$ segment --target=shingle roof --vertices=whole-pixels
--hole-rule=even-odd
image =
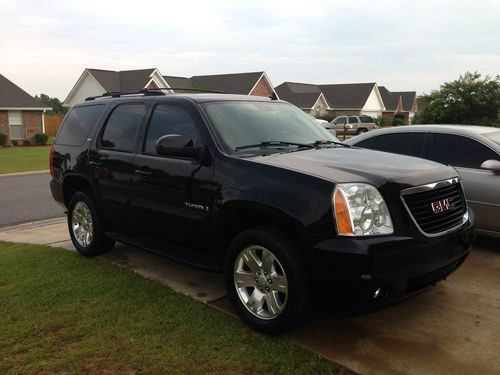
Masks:
[[[163,76],[163,77],[170,87],[175,88],[189,88],[187,89],[193,88],[190,78],[185,77],[167,76]]]
[[[151,74],[155,71],[154,67],[149,69],[121,71],[114,71],[95,69],[87,69],[101,85],[106,91],[111,92],[122,91],[122,92],[139,90],[144,88],[149,81]]]
[[[48,107],[30,95],[5,77],[0,74],[0,108],[33,108],[48,109]]]
[[[386,88],[383,86],[379,86],[379,91],[382,97],[386,111],[396,111],[401,97],[400,93],[392,92],[391,92]]]
[[[401,95],[403,110],[408,112],[412,111],[413,106],[416,99],[416,92],[414,91],[407,91],[403,92],[394,92],[392,93]]]
[[[239,73],[229,74],[194,76],[190,78],[193,88],[195,88],[225,92],[227,93],[248,95],[264,72],[259,72]]]
[[[318,85],[321,91],[329,102],[333,103],[335,109],[359,109],[363,108],[367,100],[375,85],[375,83],[355,83],[351,84],[336,84]]]
[[[321,94],[321,92],[316,85],[288,82],[284,82],[284,83],[274,88],[281,99],[289,102],[300,108],[304,109],[308,109],[312,108],[318,99]]]

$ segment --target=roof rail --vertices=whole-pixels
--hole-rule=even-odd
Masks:
[[[199,92],[214,93],[227,94],[221,91],[208,90],[192,88],[186,88],[164,87],[159,87],[157,88],[147,88],[135,91],[121,92],[106,92],[101,95],[89,97],[86,98],[85,101],[89,101],[94,100],[98,98],[102,98],[106,97],[117,98],[122,96],[135,95],[153,96],[160,95],[165,95],[165,92],[160,90],[178,90]]]

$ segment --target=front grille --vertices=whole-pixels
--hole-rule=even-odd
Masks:
[[[413,193],[407,193],[403,192],[402,197],[412,217],[423,232],[427,234],[435,234],[442,233],[461,225],[463,222],[464,216],[467,211],[467,206],[461,186],[457,178],[446,183],[436,184],[436,187],[426,190]]]

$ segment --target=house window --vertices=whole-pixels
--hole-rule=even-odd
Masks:
[[[10,139],[15,140],[22,139],[24,138],[23,125],[22,116],[22,112],[20,111],[9,111],[8,113],[9,127],[9,133]]]

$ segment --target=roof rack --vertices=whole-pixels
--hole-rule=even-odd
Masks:
[[[85,101],[89,101],[101,98],[107,97],[116,98],[124,96],[141,94],[145,96],[150,96],[165,95],[165,92],[160,90],[177,90],[198,92],[226,94],[225,92],[219,91],[190,88],[161,87],[156,88],[147,88],[135,91],[119,92],[120,91],[114,92],[106,92],[101,95],[89,97],[86,98]]]

